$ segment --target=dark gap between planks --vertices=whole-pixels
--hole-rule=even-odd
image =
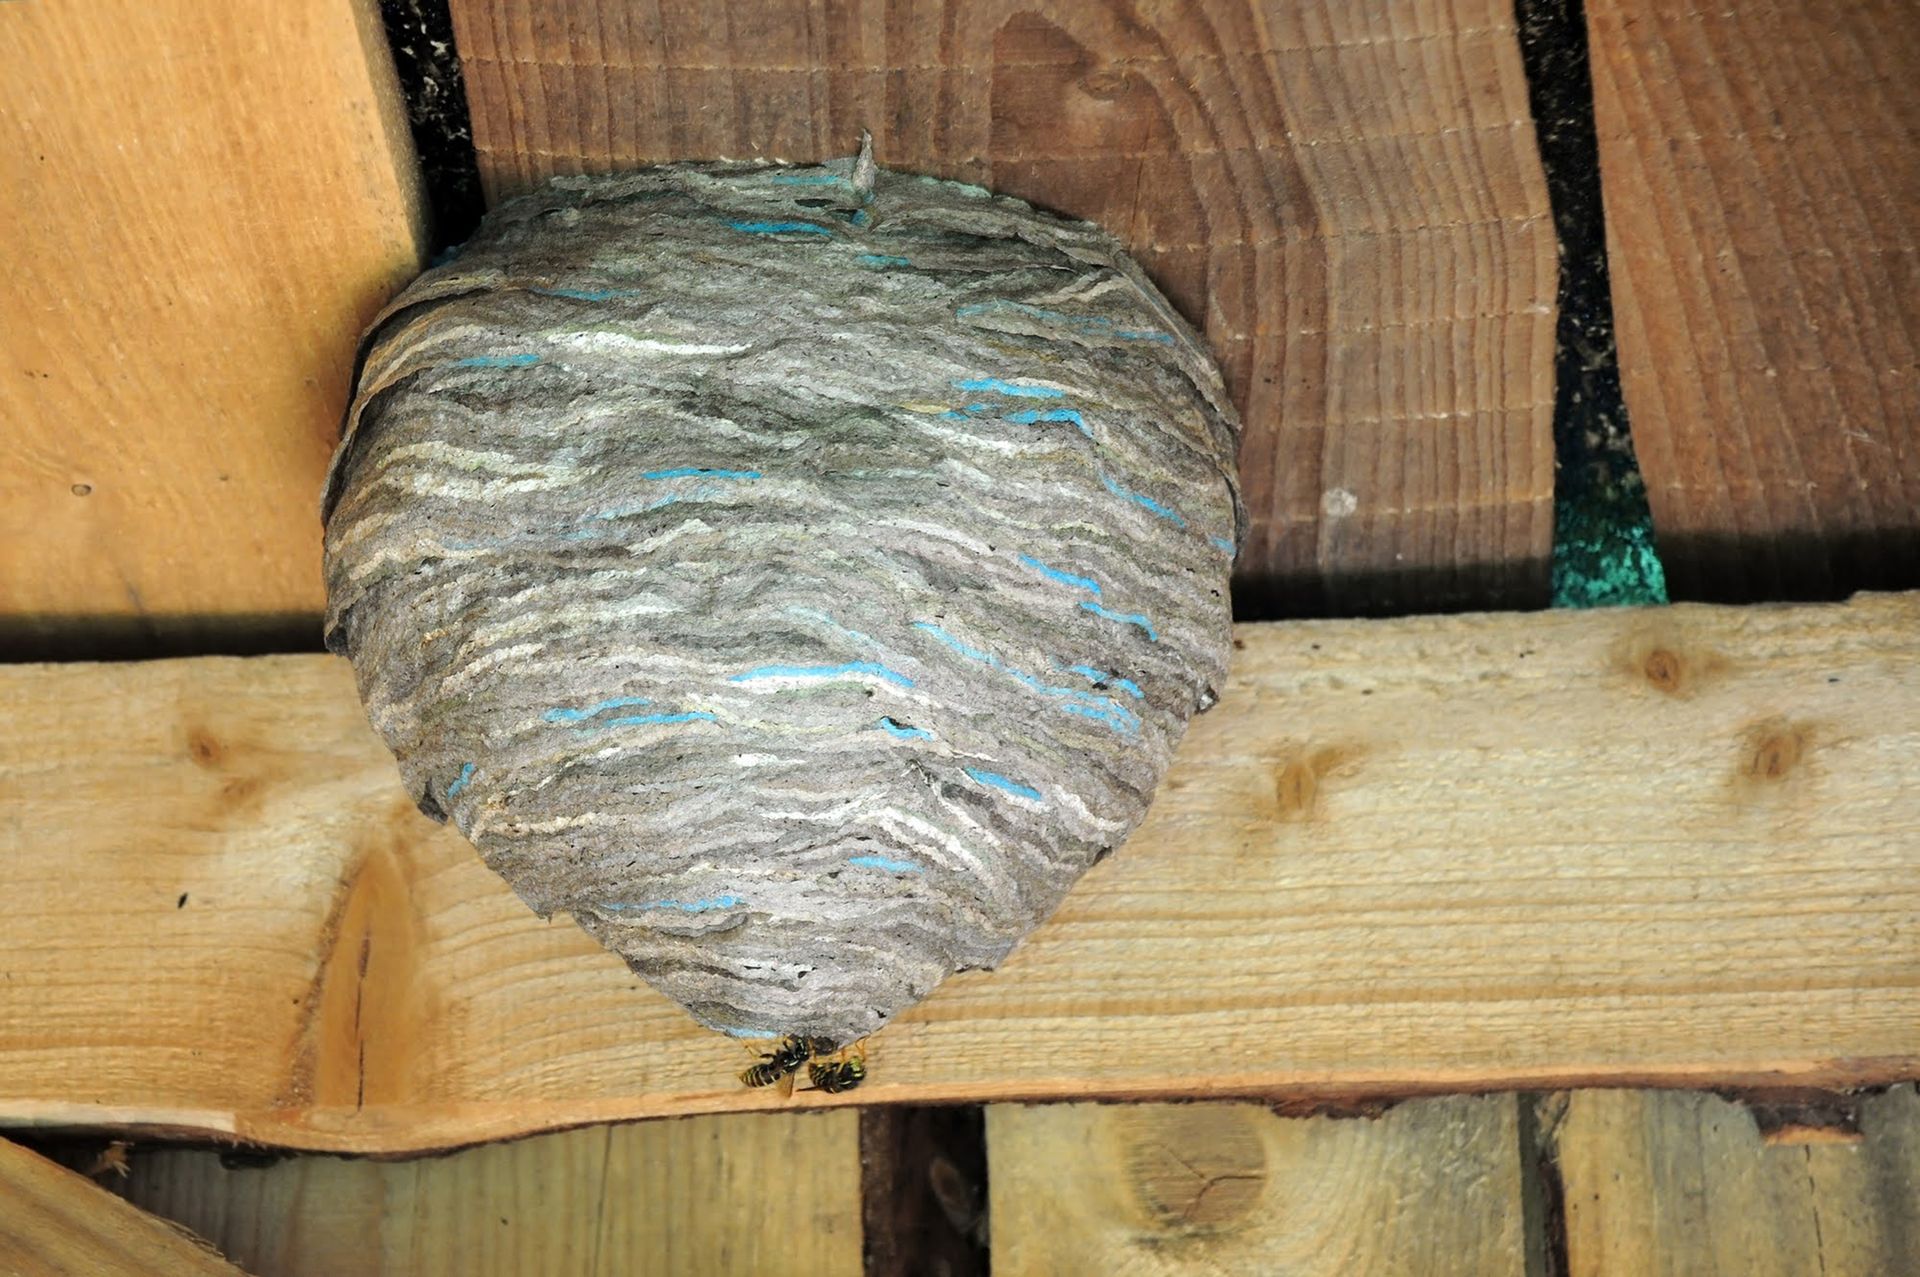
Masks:
[[[201,656],[250,656],[322,652],[320,617],[308,613],[140,614],[112,616],[78,613],[0,616],[0,662],[132,661]]]
[[[430,211],[430,255],[435,257],[471,236],[485,208],[472,136],[469,108],[447,0],[380,0],[380,11],[399,81]]]
[[[859,1140],[863,1199],[862,1218],[864,1277],[919,1277],[923,1274],[941,1274],[945,1277],[986,1277],[990,1270],[987,1205],[987,1156],[984,1109],[978,1105],[884,1106],[861,1110]]]
[[[1584,0],[1516,0],[1515,13],[1534,123],[1560,248],[1559,315],[1556,337],[1556,393],[1553,422],[1556,462],[1551,602],[1558,608],[1666,603],[1667,594],[1644,483],[1635,454],[1622,392],[1616,344]]]
[[[1515,1097],[1518,1107],[1518,1148],[1522,1178],[1521,1193],[1525,1277],[1570,1277],[1570,1258],[1566,1219],[1564,1179],[1559,1160],[1556,1131],[1570,1101],[1568,1092],[1522,1093]]]

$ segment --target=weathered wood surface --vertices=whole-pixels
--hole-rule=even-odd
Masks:
[[[1905,0],[1745,0],[1741,4],[1683,5],[1654,0],[1588,0],[1593,76],[1623,390],[1669,582],[1675,597],[1739,600],[1843,596],[1856,589],[1920,585],[1920,151],[1910,140],[1920,128],[1920,20]]]
[[[996,972],[960,975],[872,1042],[868,1087],[837,1102],[1329,1094],[1614,1083],[1854,1083],[1920,1073],[1920,884],[1920,594],[1828,606],[1561,613],[1249,626],[1221,704],[1193,727],[1148,823]],[[319,656],[0,669],[0,1065],[0,1121],[174,1126],[306,1147],[388,1152],[452,1145],[595,1120],[779,1106],[779,1097],[738,1087],[739,1047],[696,1027],[562,918],[534,919],[455,836],[418,815],[360,714],[345,664]]]
[[[1520,1141],[1514,1095],[1415,1100],[1374,1118],[1285,1119],[1253,1105],[993,1106],[988,1109],[993,1273],[1000,1277],[1124,1274],[1161,1277],[1258,1272],[1299,1277],[1375,1277],[1380,1274],[1421,1274],[1425,1277],[1520,1277],[1527,1272]]]
[[[1241,469],[1253,522],[1236,595],[1255,615],[1544,603],[1551,534],[1553,331],[1558,262],[1509,1],[1218,0],[1141,8],[1079,0],[710,0],[667,0],[639,7],[603,0],[451,0],[483,180],[495,199],[554,175],[714,157],[808,160],[849,153],[869,128],[883,164],[977,182],[1104,225],[1122,237],[1180,309],[1207,333],[1248,422]]]
[[[0,1140],[0,1272],[12,1277],[151,1277],[155,1274],[210,1277],[233,1277],[241,1272],[204,1243],[168,1222],[147,1215],[76,1173],[6,1140]]]
[[[317,493],[342,415],[359,328],[417,267],[422,240],[412,156],[374,1],[204,4],[188,0],[90,0],[85,4],[0,4],[0,211],[7,279],[0,303],[0,653],[11,657],[315,642],[322,601]]]
[[[468,1150],[448,1157],[391,1162],[304,1156],[261,1167],[224,1167],[216,1151],[135,1149],[122,1191],[141,1206],[194,1228],[259,1277],[312,1277],[455,1274],[465,1277],[611,1277],[694,1274],[852,1274],[861,1268],[861,1183],[856,1113],[708,1117],[583,1129]]]
[[[1804,1277],[1875,1277],[1920,1272],[1920,1101],[1910,1085],[1860,1100],[1859,1141],[1765,1144],[1748,1109],[1712,1095],[1609,1091],[1575,1093],[1553,1136],[1564,1187],[1567,1277]]]

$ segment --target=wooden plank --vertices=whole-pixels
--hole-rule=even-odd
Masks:
[[[1553,344],[1557,257],[1509,0],[1424,0],[1356,5],[1343,0],[1211,0],[1120,9],[1065,0],[669,0],[638,7],[606,0],[451,0],[484,185],[495,199],[553,175],[713,157],[809,160],[849,153],[869,128],[883,164],[978,182],[1102,224],[1121,236],[1176,305],[1209,336],[1248,424],[1241,471],[1254,524],[1241,561],[1238,601],[1250,616],[1544,603],[1551,534]]]
[[[1517,1099],[1503,1095],[1413,1101],[1374,1119],[1329,1118],[1285,1119],[1262,1107],[1247,1105],[993,1106],[988,1109],[993,1272],[1000,1277],[1119,1273],[1152,1275],[1278,1272],[1294,1277],[1419,1273],[1437,1277],[1519,1277],[1526,1271]]]
[[[1816,1272],[1831,1277],[1871,1277],[1920,1271],[1920,1101],[1910,1085],[1861,1100],[1861,1141],[1766,1144],[1745,1107],[1708,1094],[1608,1091],[1576,1093],[1554,1137],[1565,1188],[1568,1277],[1630,1273],[1653,1277],[1795,1277]]]
[[[1920,21],[1902,0],[1851,3],[1754,0],[1735,5],[1673,5],[1654,0],[1591,0],[1587,7],[1623,389],[1670,585],[1676,597],[1724,600],[1839,597],[1859,588],[1910,588],[1920,581],[1920,156],[1909,140],[1920,128]]]
[[[1920,680],[1920,593],[1801,608],[1679,608],[1248,626],[1220,705],[1193,726],[1150,818],[998,972],[960,974],[873,1041],[864,1090],[792,1103],[1379,1093],[1633,1082],[1833,1085],[1904,1079],[1920,1069]],[[780,1106],[780,1098],[737,1086],[739,1047],[694,1025],[565,920],[535,919],[453,834],[419,816],[361,715],[344,662],[308,656],[0,669],[0,1000],[0,1122],[170,1125],[308,1147],[402,1152],[614,1118]]]
[[[581,1129],[429,1159],[385,1163],[308,1155],[261,1167],[227,1167],[215,1151],[135,1150],[124,1190],[131,1201],[203,1233],[259,1277],[458,1273],[472,1277],[550,1275],[858,1273],[862,1262],[858,1115],[842,1113],[709,1117]]]
[[[81,1176],[6,1140],[0,1142],[0,1273],[53,1277],[70,1274],[74,1277],[149,1277],[153,1274],[214,1277],[230,1277],[241,1272],[196,1237],[125,1203]]]
[[[191,0],[91,0],[86,4],[0,4],[0,224],[7,228],[8,285],[0,296],[0,421],[0,653],[71,657],[75,652],[316,644],[322,588],[317,494],[341,418],[359,329],[419,264],[422,230],[412,157],[374,1],[204,4]]]

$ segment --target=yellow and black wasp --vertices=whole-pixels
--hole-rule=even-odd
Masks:
[[[778,1040],[772,1050],[759,1053],[759,1060],[739,1075],[743,1085],[756,1088],[779,1084],[785,1094],[790,1094],[797,1074],[804,1068],[813,1088],[828,1094],[840,1094],[857,1088],[866,1078],[865,1062],[857,1044],[843,1049],[830,1039],[816,1036],[791,1034]]]
[[[770,1051],[760,1053],[759,1061],[740,1074],[741,1083],[753,1089],[778,1084],[786,1091],[791,1092],[793,1077],[813,1059],[834,1054],[838,1045],[826,1038],[806,1035],[787,1035],[779,1040]]]
[[[838,1094],[855,1089],[864,1081],[866,1074],[864,1059],[857,1054],[843,1059],[810,1062],[807,1067],[809,1078],[814,1088],[828,1094]]]

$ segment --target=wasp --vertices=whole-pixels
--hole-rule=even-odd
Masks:
[[[835,1043],[826,1038],[801,1035],[789,1035],[779,1040],[771,1051],[761,1053],[759,1061],[740,1074],[741,1083],[753,1089],[785,1082],[790,1089],[790,1078],[815,1058],[832,1054],[837,1048]]]
[[[864,1059],[860,1056],[854,1055],[842,1060],[815,1061],[808,1064],[808,1076],[814,1088],[828,1094],[837,1094],[853,1090],[864,1081],[866,1074]]]

